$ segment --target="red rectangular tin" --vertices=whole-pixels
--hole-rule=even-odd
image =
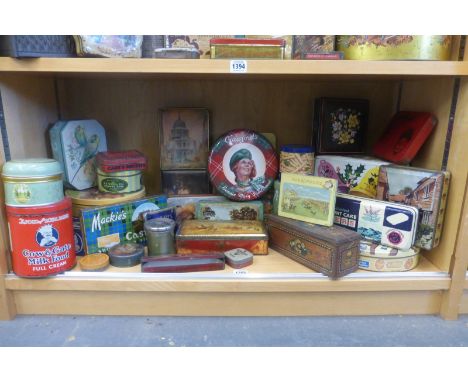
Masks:
[[[144,170],[147,164],[147,160],[145,156],[140,152],[136,150],[129,150],[127,151],[113,151],[99,152],[96,157],[96,164],[99,169],[104,172],[114,172],[136,170]]]

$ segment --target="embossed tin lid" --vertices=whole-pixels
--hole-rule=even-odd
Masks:
[[[236,268],[252,264],[253,260],[253,254],[249,251],[243,248],[236,248],[231,250],[224,252],[226,258],[226,262],[232,267]]]
[[[28,178],[61,177],[63,172],[60,163],[54,159],[44,158],[29,158],[25,159],[18,159],[9,161],[4,164],[2,172],[2,176],[4,179],[23,178]]]
[[[239,129],[232,130],[222,136],[216,141],[211,150],[208,162],[208,170],[211,182],[221,194],[232,200],[242,201],[258,199],[269,190],[277,176],[278,170],[278,161],[276,153],[270,142],[262,135],[250,130]]]
[[[126,243],[122,244],[117,244],[113,246],[109,249],[108,254],[110,260],[110,264],[117,267],[128,267],[133,266],[140,263],[140,261],[144,254],[144,246],[140,244],[134,243]]]
[[[99,192],[97,188],[92,188],[85,190],[81,191],[73,190],[66,190],[65,194],[71,198],[74,205],[78,205],[87,207],[96,206],[103,206],[107,205],[120,203],[136,199],[142,198],[146,195],[146,191],[143,186],[142,190],[136,192],[125,194],[119,194],[105,193]]]

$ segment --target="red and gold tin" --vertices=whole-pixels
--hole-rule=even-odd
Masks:
[[[10,235],[12,261],[13,271],[16,275],[24,277],[44,277],[58,274],[72,268],[76,262],[72,217],[72,208],[71,199],[67,197],[58,203],[35,207],[20,207],[6,206]]]

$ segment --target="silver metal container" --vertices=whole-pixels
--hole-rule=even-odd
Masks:
[[[175,254],[174,237],[175,221],[168,218],[157,218],[145,222],[144,227],[147,241],[148,253],[149,256],[157,256],[171,254]]]

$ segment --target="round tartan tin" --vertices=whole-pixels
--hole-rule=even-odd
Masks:
[[[214,144],[209,156],[208,167],[211,182],[221,194],[232,200],[240,201],[255,200],[259,198],[268,191],[276,178],[278,171],[278,160],[274,149],[270,142],[262,135],[250,130],[239,129],[237,130],[232,130],[220,137]]]
[[[20,207],[6,206],[11,243],[12,266],[14,274],[24,277],[42,277],[54,275],[70,269],[75,265],[76,260],[72,221],[72,208],[70,198],[64,198],[62,201],[45,206],[29,207]]]

